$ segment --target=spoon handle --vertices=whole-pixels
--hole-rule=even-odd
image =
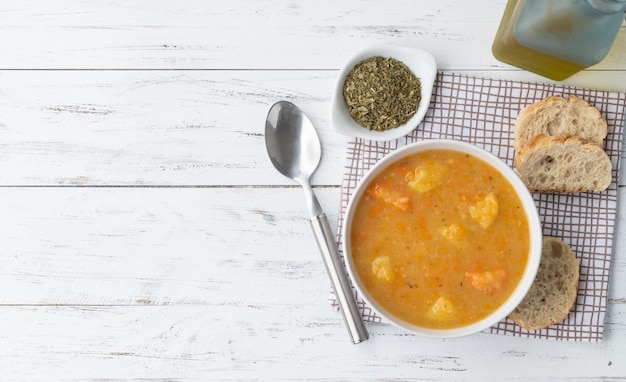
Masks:
[[[347,276],[341,259],[338,253],[333,234],[326,215],[321,212],[310,220],[318,246],[320,250],[333,287],[345,322],[348,328],[353,343],[357,344],[368,339],[368,333],[365,327],[360,314]]]

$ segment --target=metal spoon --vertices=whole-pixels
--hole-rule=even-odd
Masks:
[[[276,169],[284,175],[298,182],[304,189],[307,203],[310,213],[310,222],[319,248],[322,254],[323,259],[353,343],[357,344],[368,339],[368,334],[362,320],[346,274],[343,270],[343,265],[334,241],[334,237],[327,218],[320,205],[310,185],[310,177],[318,167],[321,157],[321,145],[316,130],[305,114],[295,105],[286,101],[279,101],[271,107],[268,114],[265,127],[265,138],[267,151],[272,162]]]

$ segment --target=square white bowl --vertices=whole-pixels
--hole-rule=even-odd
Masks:
[[[437,67],[435,59],[432,54],[422,49],[409,47],[388,45],[375,45],[367,48],[352,56],[341,70],[337,78],[332,99],[331,112],[331,124],[335,131],[343,135],[379,141],[396,139],[407,135],[421,123],[428,109],[437,72]],[[421,82],[421,97],[417,112],[406,123],[395,128],[383,131],[370,130],[358,124],[349,113],[343,94],[343,88],[347,76],[357,64],[366,59],[375,56],[387,58],[391,57],[405,64]]]

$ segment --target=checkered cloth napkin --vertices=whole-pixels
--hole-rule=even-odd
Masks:
[[[485,331],[491,333],[527,337],[580,341],[601,341],[607,305],[609,276],[617,205],[619,168],[626,109],[626,93],[620,93],[578,88],[554,84],[543,84],[479,78],[448,72],[438,72],[429,109],[422,123],[411,134],[396,140],[379,142],[349,137],[342,185],[337,237],[339,252],[343,257],[343,240],[341,233],[348,202],[358,182],[368,169],[388,153],[400,147],[418,141],[440,138],[461,140],[483,148],[499,157],[512,167],[514,155],[513,142],[513,126],[520,110],[551,95],[576,96],[589,102],[600,110],[608,125],[608,133],[603,146],[611,159],[613,170],[613,180],[608,190],[601,192],[587,192],[572,194],[533,194],[542,223],[544,235],[559,237],[568,243],[577,256],[580,266],[580,277],[577,300],[570,314],[564,321],[539,331],[526,331],[507,318]],[[382,318],[366,305],[354,289],[363,319],[367,322],[385,322]],[[330,303],[337,307],[334,293],[331,289]]]

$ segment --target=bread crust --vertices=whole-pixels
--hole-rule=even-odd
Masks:
[[[535,281],[524,299],[508,317],[525,330],[539,330],[566,319],[573,306],[577,297],[579,278],[579,266],[577,258],[568,245],[560,239],[548,236],[544,236],[542,244],[542,258]]]
[[[545,136],[541,134],[532,138],[523,148],[516,152],[514,159],[514,164],[522,180],[531,191],[540,193],[555,192],[571,193],[587,191],[605,191],[612,182],[612,167],[611,160],[601,146],[579,137],[568,135]],[[537,179],[548,177],[554,178],[539,185]],[[548,164],[544,163],[545,158],[550,158],[551,162]]]
[[[563,134],[577,136],[601,145],[607,134],[607,123],[598,109],[585,100],[575,96],[570,96],[566,99],[559,95],[555,95],[546,98],[523,109],[516,118],[514,129],[514,147],[516,151],[524,147],[532,137],[542,134],[547,136]]]

